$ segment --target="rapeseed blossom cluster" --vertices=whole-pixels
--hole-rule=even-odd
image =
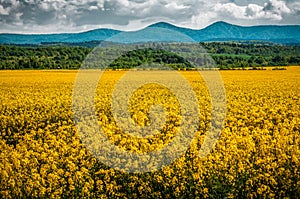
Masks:
[[[300,67],[290,67],[285,71],[221,71],[226,90],[227,100],[227,114],[222,134],[210,154],[199,159],[199,150],[204,139],[210,122],[210,97],[204,82],[198,72],[180,72],[189,81],[197,96],[199,107],[199,126],[196,136],[185,153],[170,165],[156,171],[144,173],[127,173],[109,167],[93,156],[81,141],[73,120],[72,103],[72,91],[77,71],[0,71],[0,198],[24,198],[29,197],[72,198],[188,198],[295,198],[300,195],[300,134],[300,94],[299,90],[300,74]],[[98,120],[109,140],[123,150],[139,153],[149,152],[162,148],[176,136],[181,119],[178,100],[170,90],[155,84],[148,84],[135,91],[130,99],[128,109],[134,122],[138,125],[145,126],[152,124],[148,114],[150,105],[161,104],[166,111],[166,121],[161,131],[151,137],[139,138],[124,133],[116,124],[111,112],[111,96],[114,86],[126,71],[107,71],[101,79],[95,96],[96,112]],[[125,161],[118,158],[117,163]]]

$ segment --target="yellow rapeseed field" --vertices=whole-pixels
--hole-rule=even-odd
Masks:
[[[0,71],[0,198],[137,198],[298,198],[300,193],[300,67],[290,67],[284,71],[220,71],[225,86],[227,101],[227,114],[222,134],[210,154],[202,158],[198,157],[199,150],[206,134],[210,119],[210,98],[204,81],[198,73],[185,71],[181,73],[190,83],[197,97],[199,106],[199,127],[195,137],[187,151],[172,163],[157,171],[142,173],[127,173],[107,166],[86,149],[79,136],[73,119],[72,94],[77,71]],[[130,98],[128,109],[134,122],[143,127],[151,124],[148,113],[151,105],[159,104],[165,108],[166,112],[165,124],[161,131],[149,137],[139,138],[122,131],[116,124],[111,112],[111,98],[115,85],[126,71],[106,71],[100,80],[95,99],[95,105],[98,121],[110,141],[124,151],[143,153],[154,151],[167,145],[176,135],[181,119],[178,101],[172,92],[165,88],[156,84],[148,84],[136,90]],[[116,164],[125,160],[116,159]]]

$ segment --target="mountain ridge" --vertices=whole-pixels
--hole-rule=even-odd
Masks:
[[[118,34],[124,34],[125,38],[129,38],[128,41],[118,40],[120,42],[130,43],[150,41],[182,41],[178,38],[178,34],[184,35],[190,38],[194,42],[225,41],[254,41],[254,40],[287,44],[290,43],[300,44],[300,25],[269,25],[247,26],[241,26],[232,24],[222,21],[218,21],[202,29],[192,29],[178,26],[165,22],[160,22],[152,24],[143,29],[135,31],[123,31],[105,28],[90,30],[85,32],[71,33],[40,34],[26,34],[4,33],[0,33],[0,44],[38,44],[55,42],[70,43],[96,41],[102,41],[118,37]]]

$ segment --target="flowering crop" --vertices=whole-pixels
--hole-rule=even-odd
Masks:
[[[76,198],[80,197],[97,198],[170,198],[178,197],[189,198],[297,198],[300,194],[300,110],[300,67],[290,67],[285,71],[221,71],[226,90],[227,100],[227,116],[221,136],[211,153],[205,157],[199,159],[198,154],[209,125],[210,117],[210,99],[205,83],[197,72],[180,72],[186,78],[194,89],[199,103],[199,127],[195,137],[186,153],[171,164],[159,170],[146,173],[127,173],[108,167],[88,151],[81,141],[73,120],[72,103],[72,91],[77,71],[0,71],[0,198],[42,197],[59,198]],[[148,114],[150,105],[161,104],[166,110],[165,126],[152,138],[137,138],[121,131],[116,124],[111,113],[111,96],[115,85],[126,71],[106,71],[100,81],[95,99],[97,117],[110,141],[123,150],[141,153],[152,151],[165,146],[176,134],[181,119],[178,101],[170,91],[156,84],[148,84],[135,91],[129,100],[129,111],[134,122],[142,127],[152,124]],[[116,164],[125,160],[117,158]],[[136,162],[125,163],[134,165]]]

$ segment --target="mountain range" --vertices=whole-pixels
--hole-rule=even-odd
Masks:
[[[97,29],[85,32],[77,33],[47,34],[16,34],[0,33],[0,44],[32,44],[55,43],[75,43],[97,41],[109,41],[114,42],[129,43],[157,41],[173,41],[182,42],[186,41],[199,42],[222,41],[256,41],[271,42],[285,44],[300,44],[300,25],[286,25],[282,26],[274,25],[248,26],[240,26],[231,24],[224,22],[216,22],[205,28],[198,30],[180,27],[164,22],[159,22],[137,31],[122,31],[110,29]]]

